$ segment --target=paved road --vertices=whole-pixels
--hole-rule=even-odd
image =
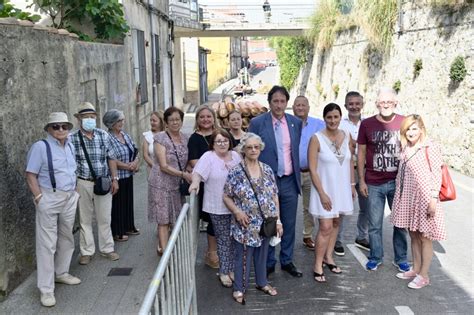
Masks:
[[[431,285],[421,290],[413,290],[406,287],[407,281],[397,279],[394,275],[398,271],[392,266],[393,254],[391,240],[391,226],[388,219],[389,212],[387,208],[384,229],[384,247],[386,251],[384,264],[375,272],[366,272],[359,260],[364,261],[367,252],[360,250],[351,244],[355,238],[356,215],[348,218],[344,235],[346,255],[340,258],[336,257],[336,261],[344,271],[341,275],[332,274],[326,270],[328,284],[316,283],[311,276],[314,253],[304,248],[301,242],[302,221],[301,208],[298,214],[297,227],[297,243],[295,247],[295,263],[304,273],[303,278],[295,279],[277,268],[277,272],[270,277],[270,281],[279,291],[278,297],[269,297],[256,290],[253,277],[247,296],[247,304],[242,306],[234,302],[231,296],[231,289],[225,289],[219,284],[215,271],[205,266],[203,262],[205,244],[204,233],[201,234],[197,262],[198,309],[201,314],[237,314],[266,312],[274,314],[354,313],[377,314],[439,314],[443,313],[472,314],[474,292],[473,287],[473,240],[472,235],[473,179],[453,172],[458,188],[458,199],[444,205],[448,235],[448,240],[434,243],[435,254],[431,269]]]

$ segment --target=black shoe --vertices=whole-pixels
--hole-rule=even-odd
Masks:
[[[344,248],[340,242],[336,242],[335,246],[334,247],[334,253],[339,256],[344,256],[345,254],[345,252]]]
[[[272,273],[276,272],[275,271],[275,266],[271,266],[273,267],[267,267],[267,277]]]
[[[356,246],[364,250],[369,251],[370,251],[370,246],[369,242],[365,239],[360,240],[356,239],[355,242],[355,246]]]
[[[282,264],[281,269],[287,272],[294,277],[302,277],[302,275],[303,275],[301,271],[299,271],[293,263],[288,263],[290,264],[283,265]]]

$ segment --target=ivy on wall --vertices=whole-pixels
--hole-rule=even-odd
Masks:
[[[280,84],[289,90],[293,87],[300,71],[301,67],[305,64],[308,52],[309,52],[310,46],[309,42],[303,37],[276,37],[272,39],[272,45],[276,50],[277,55],[280,68]]]

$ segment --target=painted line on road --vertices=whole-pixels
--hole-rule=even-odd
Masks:
[[[353,244],[348,244],[346,245],[354,256],[359,262],[363,268],[365,271],[366,269],[366,265],[368,261],[368,259],[364,253],[362,253],[360,249]]]
[[[414,315],[414,312],[409,308],[411,307],[405,306],[395,306],[395,308],[400,315]]]
[[[474,189],[473,188],[460,183],[456,181],[454,181],[454,185],[459,187],[471,193],[474,193]]]

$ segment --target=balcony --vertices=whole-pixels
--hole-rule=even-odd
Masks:
[[[170,18],[174,21],[175,25],[175,33],[179,33],[181,29],[188,31],[193,29],[198,30],[202,29],[202,26],[199,21],[199,9],[198,5],[197,0],[169,0],[169,12]]]

